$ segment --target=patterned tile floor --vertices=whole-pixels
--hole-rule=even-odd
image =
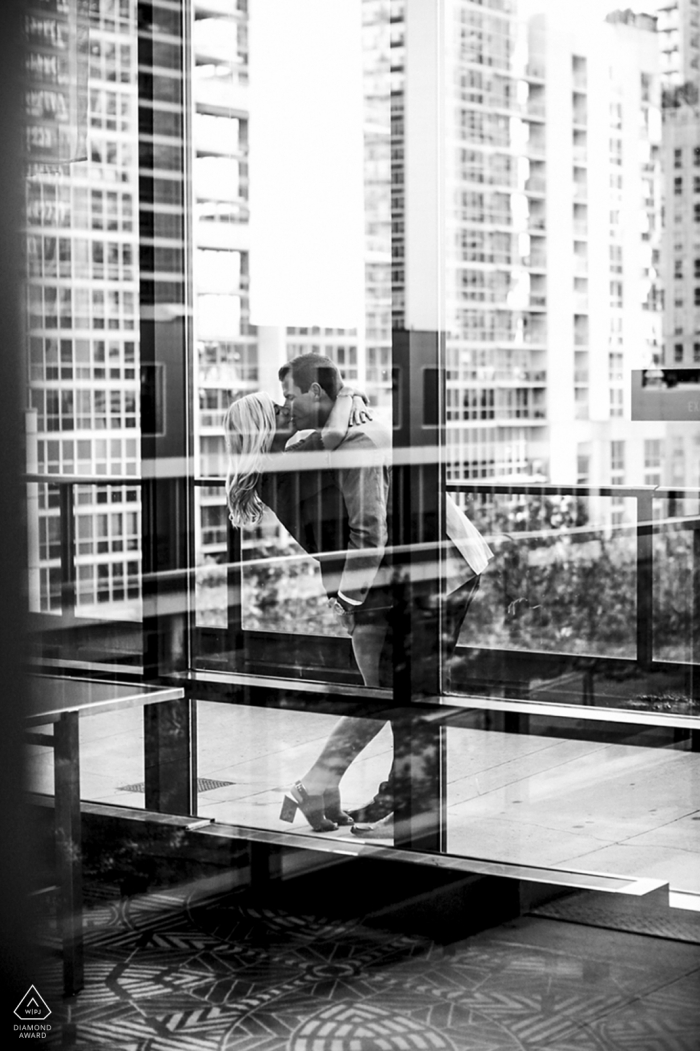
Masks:
[[[205,899],[193,886],[121,900],[114,887],[90,884],[88,890],[86,987],[68,1010],[61,999],[59,964],[48,960],[38,988],[52,1008],[54,1027],[48,1045],[84,1051],[471,1051],[697,1051],[700,1046],[700,946],[528,916],[445,946],[424,938],[374,929],[361,922],[294,914],[281,907],[263,907],[239,895]]]

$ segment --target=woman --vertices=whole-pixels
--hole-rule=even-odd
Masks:
[[[344,562],[343,544],[330,527],[338,517],[328,505],[342,498],[322,457],[293,464],[292,455],[298,451],[307,454],[335,448],[346,435],[348,428],[373,419],[363,396],[343,386],[323,430],[311,432],[292,444],[293,429],[286,408],[276,405],[265,392],[247,395],[232,403],[225,418],[225,433],[229,462],[226,489],[229,517],[235,528],[258,523],[267,505],[304,550],[319,559],[323,582],[332,602],[337,591],[338,563]],[[375,735],[382,725],[363,720],[341,719],[312,769],[287,792],[280,819],[291,821],[299,807],[315,831],[330,831],[352,823],[352,818],[341,810],[339,781],[352,760]],[[389,614],[370,610],[365,617],[369,622],[352,631],[353,649],[365,685],[378,685],[378,664]],[[283,452],[288,464],[309,469],[278,469],[287,466],[279,459]],[[366,605],[379,605],[371,599]]]
[[[250,394],[230,405],[225,422],[226,442],[230,460],[226,488],[230,519],[235,527],[257,523],[267,505],[306,551],[314,556],[333,547],[320,542],[313,522],[298,510],[309,505],[307,489],[314,490],[313,472],[275,471],[271,455],[288,447],[292,431],[286,409],[275,405],[266,394]],[[341,809],[339,783],[351,763],[384,725],[376,720],[342,718],[335,727],[311,769],[286,794],[280,819],[290,821],[299,807],[315,831],[333,831],[340,825],[377,821],[393,810],[397,776],[396,761],[389,782],[383,782],[371,803],[350,814]],[[491,553],[478,534],[476,560],[464,551],[465,538],[457,534],[466,527],[477,533],[466,519],[460,523],[456,507],[448,500],[447,533],[451,541],[447,556],[448,576],[450,563],[454,578],[443,604],[443,618],[448,634],[447,653],[454,651],[459,631]],[[322,431],[311,433],[292,449],[332,450],[345,438],[348,427],[371,417],[363,399],[349,388],[343,388]],[[366,685],[379,686],[378,669],[368,668],[354,649]],[[332,568],[321,558],[322,573],[328,594],[333,596]],[[432,594],[425,613],[426,622],[437,615],[436,595]],[[378,612],[376,632],[386,631],[389,615]]]

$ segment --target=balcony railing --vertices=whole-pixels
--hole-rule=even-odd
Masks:
[[[593,487],[580,485],[565,486],[539,483],[470,481],[449,482],[446,488],[451,492],[467,492],[472,495],[532,497],[541,501],[549,497],[608,498],[618,506],[623,500],[633,500],[637,506],[634,523],[575,528],[576,540],[582,540],[586,534],[593,540],[601,535],[601,529],[610,536],[631,538],[636,566],[636,611],[630,614],[635,622],[636,662],[645,669],[654,662],[653,643],[653,624],[657,568],[654,564],[653,551],[654,532],[663,527],[654,518],[654,500],[666,499],[673,509],[674,501],[690,499],[696,502],[700,496],[699,490],[614,485]],[[75,489],[80,486],[119,487],[143,484],[143,480],[130,477],[65,476],[35,474],[26,476],[27,484],[41,484],[57,489],[59,494],[60,552],[60,610],[54,620],[75,623],[77,600],[76,575],[76,548],[77,542]],[[691,548],[694,560],[690,568],[689,591],[692,609],[698,604],[696,593],[700,588],[700,515],[678,516],[671,509],[668,520],[674,529],[692,531],[694,538]],[[210,494],[224,486],[223,478],[204,478],[190,483],[196,487],[204,487]],[[562,538],[566,534],[547,529],[547,538]],[[187,587],[186,573],[181,586],[183,604],[188,601],[184,593]]]
[[[527,156],[537,159],[543,159],[546,154],[546,143],[542,140],[529,140],[525,146],[525,151]]]
[[[546,179],[541,177],[529,177],[526,182],[524,188],[526,194],[531,194],[544,195],[546,192]]]
[[[544,62],[540,62],[530,61],[525,68],[525,78],[529,80],[545,80],[546,68]]]

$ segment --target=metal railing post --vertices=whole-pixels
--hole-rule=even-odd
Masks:
[[[60,535],[61,586],[61,605],[62,613],[70,619],[74,619],[77,602],[75,552],[75,537],[74,488],[72,483],[59,485]]]
[[[636,549],[637,573],[637,623],[636,627],[637,661],[640,667],[646,670],[650,668],[653,658],[653,492],[641,492],[637,498]]]

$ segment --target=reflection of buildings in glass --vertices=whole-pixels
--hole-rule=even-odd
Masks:
[[[454,444],[455,476],[547,477],[553,480],[610,483],[614,442],[616,481],[638,478],[644,446],[630,434],[627,378],[632,365],[651,363],[657,342],[655,273],[659,227],[658,86],[653,20],[572,25],[569,7],[533,18],[521,30],[505,4],[502,10],[485,12],[480,46],[491,44],[487,71],[480,55],[462,46],[451,80],[462,87],[455,137],[461,147],[459,180],[447,199],[458,202],[445,240],[457,246],[452,277],[454,336],[448,339],[448,422]],[[626,469],[619,470],[621,442]]]
[[[658,52],[653,18],[628,12],[611,14],[605,21],[572,22],[566,10],[555,10],[538,27],[546,65],[547,121],[546,165],[548,178],[547,219],[549,477],[554,481],[573,480],[589,484],[638,484],[643,481],[648,442],[661,439],[664,425],[651,423],[643,433],[630,422],[630,370],[650,365],[657,359],[661,342],[659,272],[661,193]],[[612,509],[613,523],[626,517],[621,500]]]
[[[615,480],[642,481],[648,443],[661,440],[663,430],[641,437],[629,429],[629,373],[658,355],[658,247],[660,207],[657,43],[652,19],[624,14],[572,34],[568,8],[521,26],[512,3],[499,0],[486,8],[455,2],[446,5],[445,115],[446,252],[447,418],[453,477],[546,477],[604,484],[612,480],[612,442],[615,446]],[[388,8],[377,0],[362,3],[365,65],[366,344],[360,332],[337,332],[316,326],[279,332],[237,334],[235,342],[199,340],[202,473],[222,471],[219,422],[231,392],[252,389],[285,357],[313,349],[337,358],[349,380],[386,390],[389,379],[389,221],[392,225],[392,307],[394,324],[402,324],[403,270],[403,68],[405,52],[403,7]],[[227,77],[244,76],[245,55],[239,54],[239,73],[228,71],[223,60],[207,61],[206,33],[212,39],[225,21],[237,24],[237,42],[247,15],[239,12],[216,18],[204,3],[195,26],[197,121],[200,127],[195,174],[198,247],[199,325],[213,325],[224,296],[240,290],[240,317],[246,317],[245,204],[209,200],[203,186],[215,184],[201,162],[225,155],[235,162],[244,155],[224,145],[232,137],[247,142],[245,100],[222,100]],[[223,551],[224,520],[214,493],[204,497],[203,550]],[[391,88],[391,158],[388,154],[388,84]],[[223,237],[232,256],[221,269]],[[218,109],[212,107],[212,82],[219,93]],[[233,258],[236,234],[244,248]],[[209,123],[209,147],[201,146]]]
[[[547,312],[547,292],[545,87],[542,55],[526,64],[514,4],[500,1],[478,12],[470,4],[454,3],[447,23],[445,116],[446,282],[447,427],[452,476],[467,478],[532,477],[546,471],[545,447]]]
[[[700,10],[695,0],[658,0],[656,5],[657,31],[659,35],[660,71],[663,83],[666,88],[683,85],[689,81],[697,80],[700,73]]]
[[[388,408],[391,384],[391,350],[389,94],[389,15],[386,0],[365,0],[357,9],[362,18],[365,241],[365,327],[345,329],[312,324],[282,328],[253,326],[249,323],[250,257],[255,251],[249,226],[248,187],[248,131],[251,118],[248,94],[249,67],[247,42],[248,16],[247,5],[230,6],[195,0],[193,39],[194,69],[193,95],[194,107],[193,148],[195,332],[199,402],[197,433],[200,473],[206,477],[225,473],[222,427],[224,413],[232,397],[263,387],[274,394],[277,371],[284,361],[309,350],[327,355],[337,362],[346,380],[366,390],[374,405]],[[205,560],[221,558],[225,550],[226,522],[220,488],[199,489],[200,512],[197,517],[197,549]]]
[[[568,4],[519,23],[514,3],[499,0],[479,8],[456,1],[445,4],[444,85],[444,327],[446,333],[448,470],[452,478],[544,478],[605,484],[612,480],[611,441],[615,444],[615,481],[641,480],[643,442],[629,430],[628,378],[631,367],[652,363],[660,342],[657,274],[660,206],[658,63],[653,19],[625,14],[605,22],[584,20],[574,29]],[[399,24],[392,24],[392,185],[394,322],[401,325],[405,260],[402,227],[404,217],[403,172],[404,101],[401,74],[406,52]],[[619,472],[619,443],[623,443],[624,473]]]
[[[667,367],[692,368],[700,364],[700,199],[700,105],[698,99],[700,84],[700,6],[692,0],[672,0],[659,7],[657,24],[660,44],[663,97],[663,163],[666,212],[662,259],[662,275],[665,292],[663,338],[663,364]],[[696,425],[669,423],[665,445],[663,480],[666,484],[697,485],[700,479],[697,468],[699,433]]]
[[[224,469],[222,429],[223,418],[233,392],[247,392],[258,388],[258,346],[256,332],[248,323],[249,210],[248,205],[248,75],[246,6],[196,1],[192,37],[193,65],[193,157],[192,172],[194,260],[194,323],[199,411],[196,426],[199,458],[198,471],[205,476],[220,475]],[[197,520],[197,549],[207,556],[225,551],[225,517],[220,488],[200,490]]]
[[[50,475],[137,475],[138,466],[138,233],[135,213],[138,177],[135,2],[92,6],[89,24],[89,100],[83,96],[74,51],[82,45],[80,19],[87,5],[38,5],[27,14],[29,99],[42,98],[49,87],[65,90],[69,106],[53,106],[34,119],[28,141],[27,213],[29,388],[34,420],[30,417],[29,467]],[[137,488],[84,487],[76,489],[77,602],[84,614],[92,607],[132,614],[140,597],[139,509]],[[60,608],[60,577],[58,492],[39,486],[38,491],[38,529],[33,553],[32,607],[48,611]],[[57,138],[62,150],[51,157],[38,148]],[[81,163],[79,145],[87,130],[88,161]]]

